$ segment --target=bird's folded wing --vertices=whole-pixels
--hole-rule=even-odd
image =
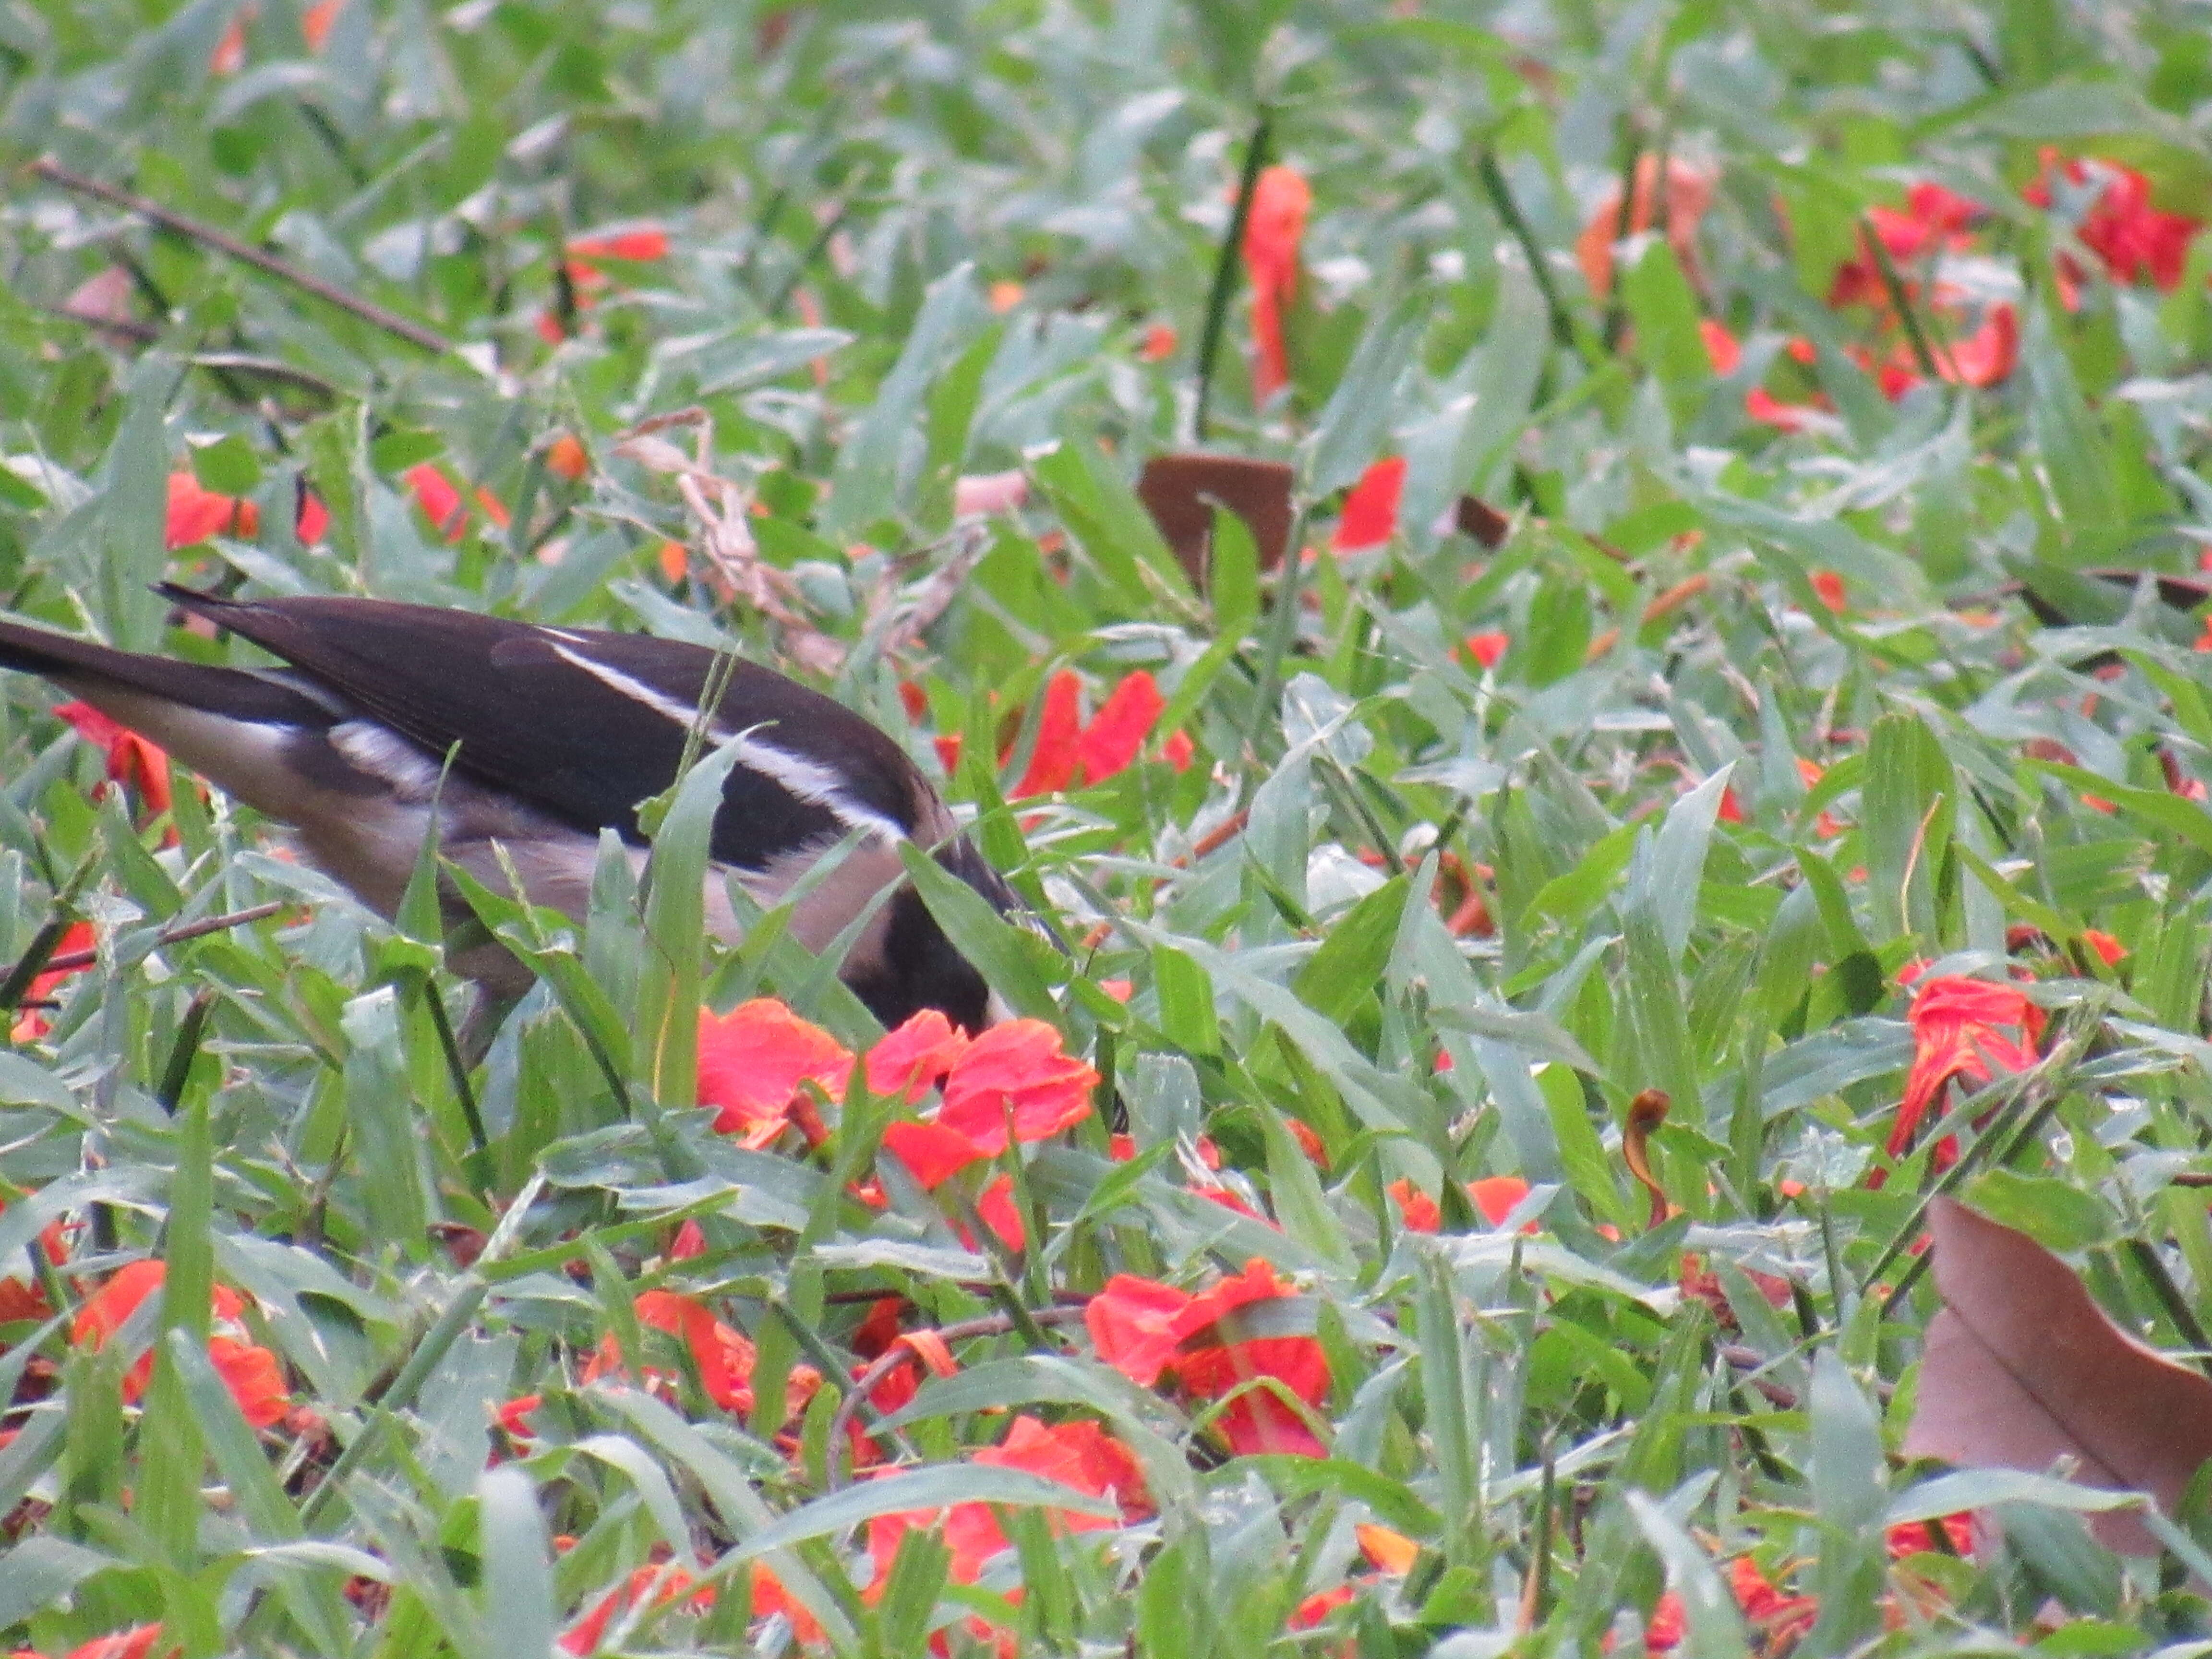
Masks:
[[[609,826],[635,841],[637,804],[669,787],[717,662],[716,653],[691,644],[597,630],[544,628],[472,613],[340,597],[236,602],[173,587],[169,598],[281,658],[307,680],[437,757],[459,745],[454,765],[469,775],[588,830]],[[744,746],[717,817],[711,854],[720,863],[758,869],[804,847],[833,843],[852,832],[934,842],[951,831],[940,803],[896,743],[839,703],[742,659],[726,666],[727,684],[707,734],[711,744],[738,739]]]

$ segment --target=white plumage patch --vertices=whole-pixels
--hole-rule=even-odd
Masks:
[[[737,731],[718,721],[708,727],[708,735],[719,744],[736,743],[738,747],[738,764],[775,782],[795,798],[828,810],[843,828],[897,842],[908,839],[906,830],[894,820],[848,798],[842,790],[842,781],[831,769],[759,738],[757,726]],[[557,643],[553,648],[561,658],[614,691],[688,728],[696,718],[696,709],[622,671]]]
[[[437,793],[442,768],[417,745],[378,722],[356,719],[331,727],[327,740],[352,766],[388,785],[396,797],[410,802],[428,802]]]

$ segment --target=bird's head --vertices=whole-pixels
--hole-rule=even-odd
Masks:
[[[864,963],[848,961],[844,976],[849,987],[888,1031],[924,1009],[934,1008],[973,1036],[1005,1016],[1005,1009],[979,970],[956,947],[917,890],[909,884],[902,884],[886,902],[886,923],[880,936],[880,947]],[[1020,900],[1006,881],[963,837],[940,848],[938,862],[987,899],[1003,915],[1027,919]]]

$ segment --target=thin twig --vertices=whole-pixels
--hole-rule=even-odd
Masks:
[[[275,359],[239,352],[208,352],[197,354],[187,360],[195,367],[224,374],[240,374],[278,381],[328,399],[337,400],[346,395],[332,383],[319,375]]]
[[[98,199],[135,214],[167,230],[212,248],[301,289],[378,328],[430,352],[443,354],[453,350],[453,343],[438,331],[355,295],[203,222],[176,212],[149,199],[73,172],[47,156],[29,164],[30,173],[69,191]]]
[[[156,939],[155,949],[260,921],[276,915],[286,908],[286,902],[279,901],[164,930]],[[93,965],[99,960],[98,950],[89,949],[55,954],[46,961],[44,972],[70,972]]]

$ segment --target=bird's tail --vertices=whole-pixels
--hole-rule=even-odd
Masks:
[[[125,651],[8,619],[0,619],[0,668],[36,674],[67,692],[125,718],[109,704],[119,702],[143,708],[147,700],[230,719],[256,723],[313,726],[330,723],[331,711],[306,692],[272,676]]]

